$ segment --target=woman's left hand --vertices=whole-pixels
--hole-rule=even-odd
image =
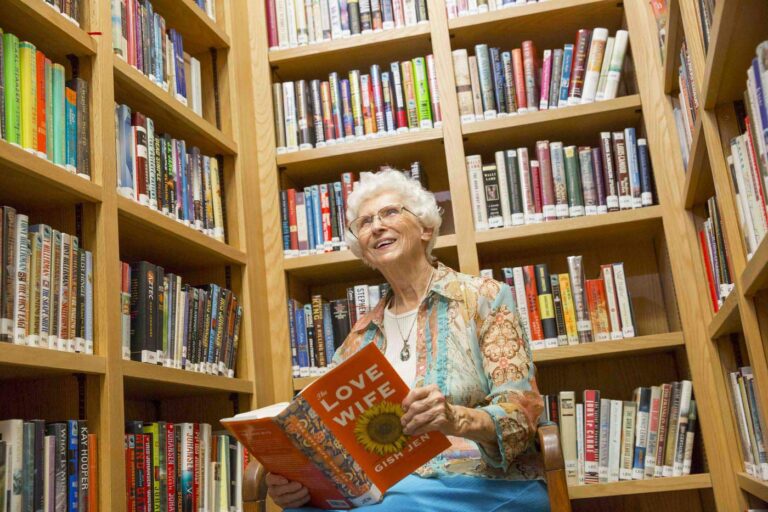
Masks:
[[[455,430],[454,410],[436,384],[431,384],[425,387],[415,388],[410,391],[402,403],[404,414],[400,420],[405,434],[413,436],[432,431],[439,431],[447,435],[452,435]]]

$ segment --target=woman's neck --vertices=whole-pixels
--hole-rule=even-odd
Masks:
[[[393,312],[397,314],[413,310],[417,308],[427,291],[427,287],[430,283],[434,269],[425,258],[420,260],[417,265],[410,265],[400,266],[395,269],[380,269],[380,270],[391,287],[394,295],[393,301],[391,305]]]

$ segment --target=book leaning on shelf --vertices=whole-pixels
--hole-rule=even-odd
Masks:
[[[344,172],[339,181],[304,187],[303,190],[291,188],[281,191],[280,199],[284,257],[293,257],[347,249],[346,238],[346,208],[347,198],[359,182],[353,172]],[[419,162],[412,162],[408,171],[403,171],[407,176],[420,182],[426,188],[426,177]],[[360,172],[361,179],[365,179],[367,172]],[[383,166],[379,170],[387,169],[389,167]]]
[[[768,455],[766,451],[766,436],[768,432],[761,417],[761,408],[760,401],[756,396],[754,378],[751,367],[746,366],[729,373],[729,379],[732,404],[741,442],[742,458],[747,473],[756,478],[768,482]]]
[[[390,29],[411,26],[428,21],[427,0],[267,0],[265,4],[267,24],[267,36],[270,50],[282,49],[317,43]]]
[[[370,344],[308,386],[291,403],[281,403],[221,420],[222,424],[235,435],[267,470],[303,484],[309,490],[312,505],[322,508],[349,508],[378,502],[386,490],[448,447],[450,443],[442,433],[431,432],[411,437],[403,433],[400,418],[403,413],[401,404],[408,392],[408,387],[374,344]]]
[[[182,35],[172,28],[168,28],[164,17],[154,11],[151,2],[142,2],[138,0],[111,0],[113,45],[113,52],[166,91],[170,91],[176,99],[185,105],[189,105],[195,113],[202,116],[201,71],[200,62],[184,52]]]
[[[534,111],[552,109],[613,99],[617,97],[628,43],[628,31],[618,30],[614,37],[609,37],[606,28],[579,29],[575,44],[565,44],[562,49],[545,49],[539,59],[533,40],[522,41],[522,47],[507,51],[484,44],[475,45],[475,55],[469,56],[466,49],[453,50],[453,60],[459,109],[462,123]]]
[[[734,106],[741,135],[732,138],[730,142],[730,153],[727,158],[736,197],[737,208],[745,249],[750,259],[764,238],[768,228],[768,106],[768,69],[765,64],[768,60],[768,40],[758,44],[756,55],[747,71],[747,82],[743,102],[736,102]]]
[[[692,456],[697,418],[696,402],[692,398],[692,386],[689,380],[656,386],[635,388],[631,402],[601,398],[600,390],[583,390],[582,403],[576,404],[576,394],[572,391],[562,391],[555,395],[545,395],[545,419],[558,423],[568,485],[581,485],[688,475],[691,471]]]
[[[0,138],[86,179],[90,179],[90,149],[89,88],[88,83],[78,76],[66,81],[67,72],[62,64],[54,63],[30,41],[20,41],[17,36],[0,28]]]
[[[388,68],[373,64],[367,74],[355,69],[348,72],[347,77],[337,72],[330,73],[327,81],[316,80],[274,83],[272,87],[277,149],[278,153],[300,150],[430,128],[442,126],[442,121],[434,59],[432,54],[400,62],[391,62]]]
[[[466,160],[474,223],[477,231],[591,215],[650,206],[654,201],[653,176],[646,138],[637,138],[635,128],[630,127],[618,132],[600,132],[600,147],[578,146],[563,146],[562,141],[538,141],[534,152],[525,147],[494,152],[494,163],[483,164],[481,155],[467,155]]]
[[[79,238],[56,230],[47,225],[39,224],[30,226],[28,216],[17,212],[13,207],[3,206],[0,210],[0,297],[0,341],[64,351],[93,354],[93,262],[92,253],[80,247]]]
[[[288,299],[289,330],[292,359],[292,377],[302,377],[322,375],[333,367],[332,361],[334,353],[342,344],[359,318],[375,308],[379,301],[385,297],[389,289],[388,282],[378,285],[359,284],[348,288],[346,297],[327,301],[320,295],[313,295],[310,303],[303,305],[295,299]]]
[[[168,134],[156,133],[152,119],[138,112],[133,112],[125,105],[117,105],[115,110],[118,183],[118,193],[164,214],[220,241],[225,242],[224,214],[225,208],[222,190],[223,171],[217,158],[202,155],[197,147],[188,148],[185,141],[173,138]]]
[[[243,471],[249,461],[242,445],[225,431],[212,431],[211,424],[199,423],[186,423],[127,421],[125,431],[126,511],[147,511],[176,512],[193,511],[218,512],[242,511],[242,491]]]
[[[72,420],[60,422],[48,422],[41,420],[24,421],[20,419],[0,420],[0,509],[4,512],[24,512],[28,510],[94,512],[98,510],[97,444],[95,434],[90,434],[86,420]]]
[[[507,8],[542,2],[546,0],[448,0],[446,3],[446,9],[449,20],[461,16],[467,16]]]
[[[243,309],[234,293],[213,283],[199,288],[182,283],[181,276],[165,272],[163,267],[144,261],[131,264],[121,263],[122,273],[121,303],[122,307],[122,340],[123,358],[143,362],[215,375],[234,377]]]
[[[731,276],[730,260],[722,226],[720,213],[715,196],[707,199],[707,208],[708,218],[703,222],[701,228],[697,231],[704,261],[710,297],[714,312],[718,312],[734,287]]]
[[[687,43],[683,40],[680,51],[680,64],[678,70],[678,93],[677,98],[672,97],[673,112],[682,154],[684,169],[687,169],[699,107],[697,88],[694,83],[692,65]]]

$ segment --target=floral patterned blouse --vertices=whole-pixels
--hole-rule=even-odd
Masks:
[[[439,263],[431,287],[418,309],[416,353],[416,388],[436,383],[451,404],[483,409],[490,415],[495,425],[498,441],[496,446],[482,446],[465,438],[451,437],[452,446],[416,471],[423,477],[458,474],[513,480],[542,479],[541,458],[533,446],[538,420],[543,409],[543,400],[537,388],[530,347],[520,323],[511,287],[489,278],[475,277],[457,272]],[[383,327],[384,309],[391,295],[387,295],[372,311],[358,320],[350,334],[334,356],[334,362],[341,362],[372,341],[384,352],[387,342]]]

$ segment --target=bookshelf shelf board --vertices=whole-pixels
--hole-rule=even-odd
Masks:
[[[745,472],[736,473],[738,482],[741,489],[765,502],[768,502],[768,482],[759,480]]]
[[[768,25],[755,21],[768,19],[768,3],[761,0],[741,0],[737,2],[724,2],[716,4],[710,35],[710,41],[705,63],[702,100],[703,108],[710,109],[717,105],[741,99],[746,88],[746,72],[754,57],[757,45],[768,38]]]
[[[734,289],[726,299],[718,312],[714,316],[708,327],[709,338],[714,340],[726,335],[741,331],[741,322],[739,310],[738,292]]]
[[[293,379],[294,391],[300,391],[310,384],[314,382],[318,377],[300,377]]]
[[[684,491],[711,488],[712,484],[709,473],[698,474],[678,477],[658,478],[644,480],[624,481],[616,483],[568,486],[569,497],[573,500],[651,493],[660,493],[676,491]]]
[[[0,202],[7,201],[29,208],[41,206],[46,207],[68,205],[84,202],[100,202],[102,198],[102,190],[100,186],[88,180],[82,178],[46,160],[0,139]]]
[[[349,250],[345,250],[293,258],[285,258],[284,263],[284,270],[292,276],[299,278],[307,283],[315,283],[332,281],[345,281],[375,274],[376,271],[368,267]],[[439,236],[435,245],[434,253],[440,259],[442,255],[456,248],[456,235],[451,234]]]
[[[12,378],[35,378],[76,373],[97,374],[104,374],[106,370],[106,359],[102,356],[65,352],[50,349],[17,345],[10,343],[1,343],[0,348],[0,380]]]
[[[620,357],[645,353],[667,351],[682,347],[684,343],[682,332],[672,332],[668,333],[643,336],[614,341],[591,343],[532,351],[534,360],[537,365],[542,366],[579,360],[583,361],[601,359],[611,357]]]
[[[185,140],[188,146],[197,146],[203,154],[210,156],[220,153],[225,154],[237,154],[237,146],[233,139],[222,132],[211,123],[195,113],[190,107],[185,106],[170,94],[154,83],[147,77],[119,57],[113,56],[115,84],[115,97],[117,102],[126,104],[134,111],[138,111],[150,117],[155,122],[155,132],[167,132],[173,137]]]
[[[179,271],[219,265],[244,265],[247,260],[245,253],[236,248],[232,247],[130,199],[118,195],[118,204],[121,257],[126,261],[131,261],[144,259],[163,266],[170,271]]]
[[[585,144],[596,146],[599,142],[599,133],[603,131],[621,130],[626,127],[637,126],[642,114],[640,95],[630,95],[610,100],[541,111],[461,124],[465,142],[465,150],[467,154],[491,152],[512,147],[523,147],[534,148],[537,140],[562,141],[564,145]],[[578,130],[574,130],[574,123],[578,123]]]
[[[741,288],[744,294],[748,296],[754,295],[759,291],[768,287],[768,237],[765,237],[759,245],[752,257],[747,264],[741,276]]]
[[[134,361],[122,360],[125,393],[126,397],[141,399],[163,399],[214,393],[236,393],[251,394],[253,390],[253,385],[251,381],[243,379],[209,375],[185,370],[170,368]]]
[[[383,68],[391,61],[431,54],[430,37],[430,26],[427,22],[415,25],[365,34],[287,49],[269,51],[269,58],[271,67],[281,81],[296,79],[315,79],[334,71],[341,74],[351,69],[368,69],[371,64],[379,64]]]
[[[692,209],[695,205],[704,203],[715,194],[714,182],[710,165],[706,149],[706,145],[701,126],[701,117],[699,117],[694,127],[693,137],[690,152],[688,166],[686,170],[684,190],[684,204],[686,209]]]
[[[578,248],[591,246],[597,241],[615,240],[617,244],[629,238],[635,240],[653,237],[662,230],[662,206],[650,206],[642,208],[599,215],[558,220],[543,223],[495,229],[475,233],[478,252],[487,254],[502,251],[511,251],[550,250],[567,248],[574,250]]]
[[[165,18],[168,29],[176,29],[183,37],[183,48],[186,53],[195,56],[207,51],[212,48],[219,49],[229,48],[230,44],[229,36],[217,23],[210,19],[203,9],[197,6],[194,0],[153,0],[152,5],[155,11]],[[219,17],[223,14],[216,12]]]
[[[667,23],[667,35],[664,47],[662,51],[663,57],[663,68],[664,72],[663,81],[664,93],[671,94],[679,90],[678,81],[678,58],[681,41],[684,31],[682,25],[680,9],[678,0],[669,0],[667,7],[668,18]]]
[[[616,29],[622,28],[623,6],[618,2],[607,0],[554,0],[547,2],[509,7],[475,15],[463,16],[449,20],[448,24],[451,35],[451,45],[453,49],[465,48],[470,49],[474,44],[485,43],[491,46],[499,46],[506,49],[518,45],[521,41],[529,39],[534,41],[537,48],[561,47],[565,41],[562,36],[572,37],[582,27],[604,27],[609,29],[612,36]]]
[[[85,56],[96,56],[97,48],[96,41],[86,32],[60,14],[43,0],[0,0],[0,12],[2,12],[3,30],[13,33],[23,40],[29,40],[55,62],[63,64],[67,62],[66,55]]]
[[[364,169],[372,165],[378,165],[386,161],[400,160],[404,156],[418,161],[418,154],[431,155],[442,153],[443,132],[441,127],[339,144],[318,148],[281,154],[276,159],[278,167],[289,174],[301,174],[303,180],[310,182],[312,176],[326,174],[328,168],[343,164],[345,169]]]

